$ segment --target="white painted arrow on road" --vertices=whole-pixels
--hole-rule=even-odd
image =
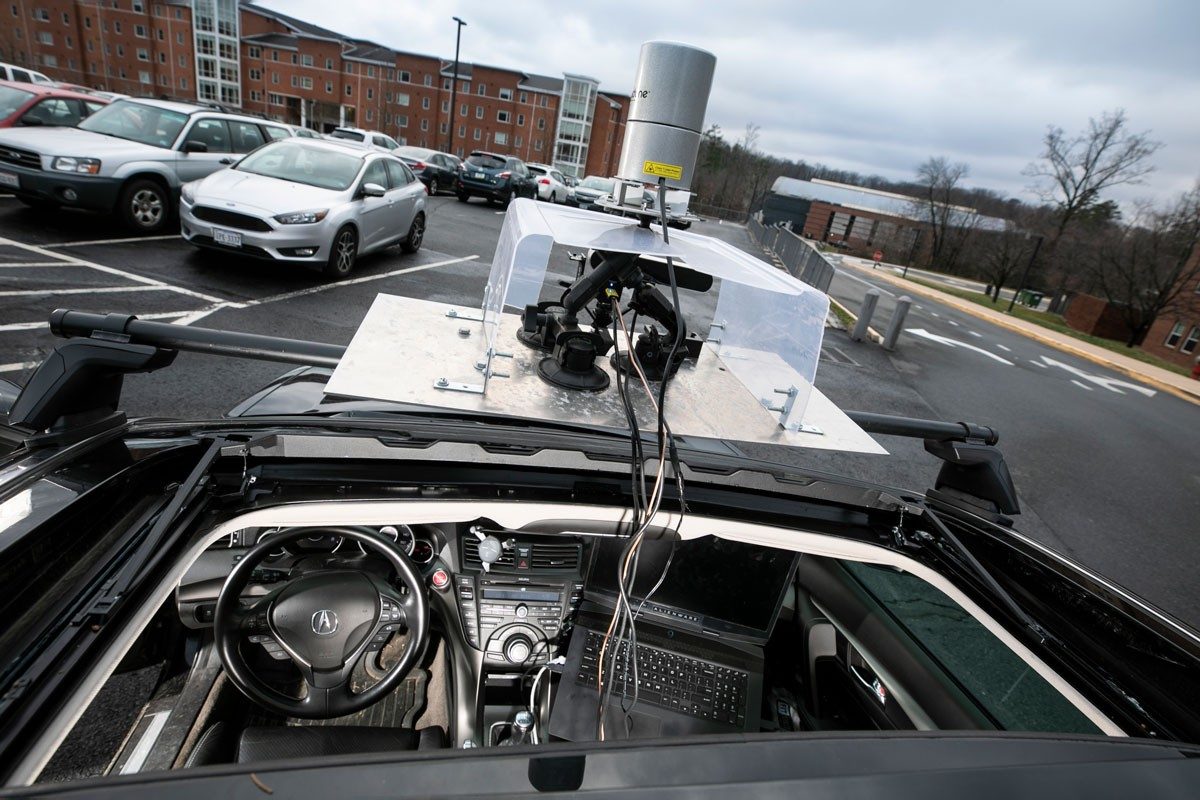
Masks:
[[[973,351],[1006,365],[1012,366],[1014,363],[1008,360],[982,348],[948,337],[943,336],[929,332],[923,329],[905,329],[905,332],[956,348],[962,348]]]
[[[1154,396],[1158,391],[1135,384],[1093,374],[1057,361],[1043,355],[1040,359],[1048,366],[1058,367],[1084,380],[1119,394],[1126,394],[1122,389],[1127,389],[1138,392],[1148,397]]]

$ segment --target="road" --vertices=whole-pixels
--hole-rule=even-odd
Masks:
[[[893,355],[872,344],[851,342],[843,333],[828,330],[817,385],[843,408],[983,423],[996,426],[1022,501],[1020,529],[1108,575],[1194,625],[1200,626],[1200,587],[1191,574],[1198,552],[1196,519],[1200,519],[1200,436],[1195,407],[1098,367],[922,298],[914,305],[900,349]],[[363,259],[351,280],[331,284],[315,273],[291,267],[230,259],[203,259],[177,237],[132,240],[101,217],[67,213],[42,218],[0,195],[0,377],[22,381],[56,343],[43,324],[54,307],[133,313],[188,324],[347,344],[376,293],[385,292],[466,305],[480,303],[504,213],[480,202],[464,205],[447,196],[430,198],[428,232],[421,253],[403,256],[395,249]],[[213,418],[284,371],[281,365],[182,353],[170,370],[127,378],[123,404],[130,415]],[[892,456],[867,456],[747,445],[753,455],[915,490],[931,487],[939,465],[916,440],[882,439]],[[845,267],[836,276],[831,294],[854,309],[873,280],[869,272]],[[756,252],[743,227],[703,223],[692,229]],[[685,313],[698,330],[712,313],[714,297],[684,294]],[[561,292],[554,281],[573,271],[562,252],[553,254],[546,295]],[[894,307],[893,288],[880,282],[879,326],[889,318]]]
[[[888,360],[939,418],[979,422],[996,427],[1023,504],[1019,527],[1126,585],[1195,625],[1200,618],[1200,596],[1193,568],[1200,553],[1200,409],[1191,403],[1136,382],[1123,375],[919,296],[911,308],[899,348]],[[898,288],[872,277],[871,270],[842,266],[829,289],[831,295],[855,311],[871,286],[881,292],[874,327],[884,327],[894,311]]]

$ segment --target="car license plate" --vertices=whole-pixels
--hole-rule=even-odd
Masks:
[[[15,188],[19,188],[19,177],[15,174],[4,172],[0,172],[0,185]]]
[[[213,233],[214,241],[218,244],[226,246],[239,248],[242,247],[242,237],[240,233],[214,228]]]
[[[479,172],[471,174],[474,179],[482,180],[486,178],[486,174]]]

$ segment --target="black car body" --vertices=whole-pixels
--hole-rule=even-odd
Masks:
[[[456,413],[326,395],[325,384],[344,348],[75,312],[55,312],[50,329],[71,336],[22,389],[0,381],[0,572],[6,591],[0,602],[0,770],[9,796],[150,797],[260,796],[477,797],[589,791],[608,796],[684,797],[747,794],[895,797],[990,796],[1195,796],[1200,763],[1200,636],[1110,582],[1013,530],[1015,502],[993,431],[982,426],[856,414],[855,422],[876,433],[921,437],[943,467],[926,495],[753,459],[729,443],[678,439],[678,457],[687,480],[688,514],[656,532],[658,549],[683,563],[656,599],[639,607],[640,648],[675,640],[698,665],[648,681],[615,741],[557,740],[553,714],[573,695],[592,713],[583,630],[612,606],[603,564],[631,540],[621,519],[637,490],[629,475],[629,436],[588,426]],[[299,366],[218,421],[127,420],[118,412],[121,374],[167,368],[179,348],[320,366]],[[315,642],[380,613],[379,627],[360,633],[365,684],[416,657],[415,678],[365,712],[313,726],[308,705],[292,719],[256,707],[241,695],[248,670],[262,676],[261,704],[294,684],[293,663],[314,681],[307,697],[324,702],[316,658],[285,648],[297,624]],[[655,709],[670,709],[682,685],[697,716],[692,736],[638,730]],[[734,731],[727,692],[744,697],[718,659],[752,662],[746,729]],[[491,748],[513,730],[526,703],[549,718],[540,743]],[[770,639],[758,648],[729,620],[755,604],[770,622]],[[391,598],[382,608],[330,595],[327,587],[366,581]],[[529,650],[525,632],[541,627],[566,662]],[[687,587],[715,615],[693,618],[676,605]],[[280,610],[313,587],[324,596],[296,612]],[[368,551],[394,552],[404,536],[393,574]],[[757,597],[769,573],[783,595]],[[497,551],[485,558],[483,543],[494,533]],[[669,633],[660,643],[645,628],[653,624]],[[254,610],[270,601],[267,623]]]
[[[437,195],[440,191],[454,189],[462,160],[453,155],[419,147],[401,146],[393,152],[405,161],[429,191],[429,195]]]
[[[481,151],[474,151],[463,163],[458,171],[454,189],[459,200],[465,202],[472,197],[485,197],[489,202],[494,201],[506,204],[515,197],[536,198],[537,190],[536,183],[533,175],[521,160],[513,157]]]

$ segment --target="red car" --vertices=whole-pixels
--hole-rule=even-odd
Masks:
[[[82,120],[107,104],[106,100],[78,92],[36,84],[0,81],[0,128],[24,126],[75,126]]]

